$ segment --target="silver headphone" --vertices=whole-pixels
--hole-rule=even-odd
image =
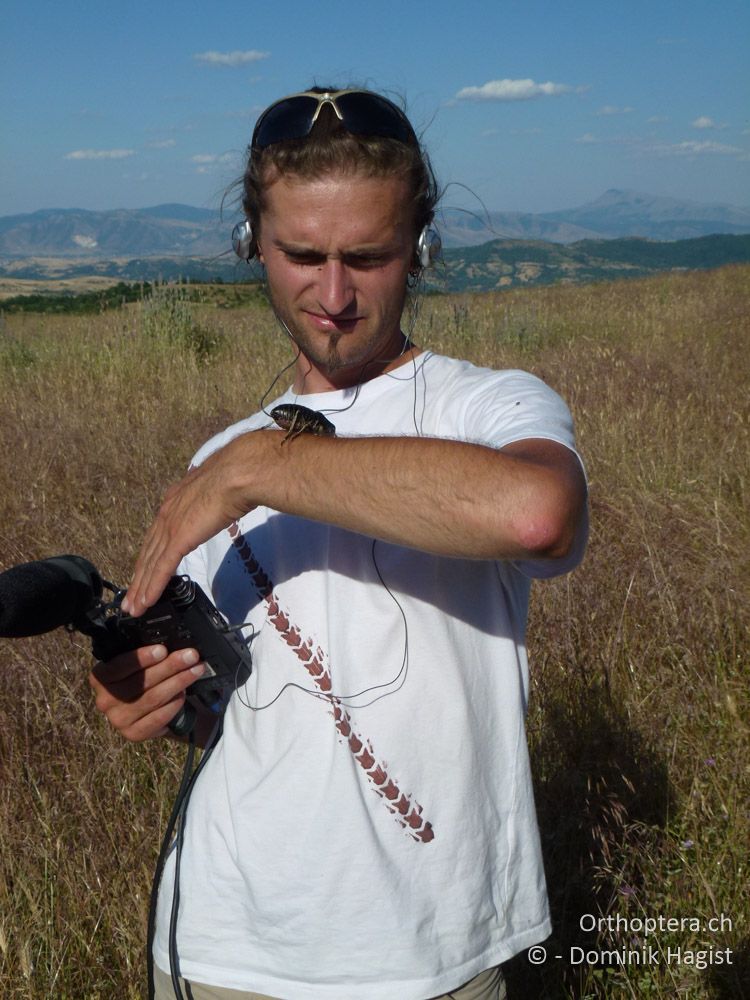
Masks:
[[[439,233],[433,227],[425,226],[420,233],[415,250],[415,255],[420,267],[424,269],[432,266],[441,258],[442,242]],[[246,261],[250,260],[256,255],[257,250],[250,221],[246,219],[237,224],[232,231],[231,239],[233,248],[238,257]]]
[[[429,226],[425,226],[422,230],[417,241],[416,254],[420,267],[424,269],[434,266],[441,259],[442,251],[442,240],[437,230]]]
[[[231,239],[233,249],[237,256],[246,261],[252,260],[258,250],[254,243],[254,239],[251,225],[249,220],[245,219],[237,224],[232,230]]]

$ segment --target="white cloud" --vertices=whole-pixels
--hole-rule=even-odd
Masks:
[[[695,156],[716,155],[746,157],[747,153],[739,147],[708,140],[687,140],[675,143],[669,143],[651,139],[645,139],[637,137],[626,137],[619,140],[612,140],[616,143],[629,146],[638,152],[660,156]]]
[[[128,149],[95,150],[93,149],[82,149],[65,154],[65,159],[78,160],[86,160],[123,159],[135,155],[135,150]]]
[[[647,121],[648,124],[661,124],[666,123],[669,121],[668,117],[659,115],[655,115],[648,118]]]
[[[237,159],[236,154],[227,153],[221,154],[198,154],[194,155],[190,158],[192,163],[196,164],[196,172],[199,174],[206,174],[216,170],[228,163],[236,163]]]
[[[636,154],[663,156],[697,156],[712,155],[735,156],[742,160],[746,159],[750,154],[739,147],[708,140],[687,140],[675,143],[670,143],[636,135],[624,135],[602,138],[588,132],[574,140],[579,144],[598,144],[629,149]]]
[[[176,140],[172,139],[165,139],[167,140],[154,141],[147,143],[147,148],[158,149],[164,149],[171,148],[176,146]]]
[[[229,153],[222,154],[196,154],[191,157],[191,161],[198,164],[226,163],[232,161],[234,158],[233,154]]]
[[[691,122],[693,128],[704,130],[721,130],[727,128],[727,125],[718,123],[708,116],[700,116]]]
[[[538,83],[531,79],[503,79],[490,81],[480,86],[472,86],[461,89],[456,95],[456,100],[482,101],[509,101],[526,100],[548,96],[557,96],[574,90],[570,85],[550,82]]]
[[[517,129],[512,129],[508,132],[499,128],[486,128],[480,132],[480,136],[484,138],[509,135],[516,136],[535,136],[541,134],[542,130],[537,127],[533,127]]]
[[[664,147],[655,147],[657,151],[662,151],[679,155],[701,155],[710,154],[729,155],[740,154],[745,151],[737,147],[712,141],[704,141],[688,140],[683,142],[662,146]]]
[[[197,61],[210,65],[235,67],[259,61],[268,58],[271,53],[254,50],[247,50],[243,51],[237,50],[224,53],[212,50],[194,54],[193,58]]]
[[[610,105],[606,105],[599,110],[596,114],[598,116],[612,116],[632,113],[635,109],[629,106],[622,107],[618,107]]]

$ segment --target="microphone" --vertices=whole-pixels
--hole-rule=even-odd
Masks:
[[[105,584],[94,565],[81,556],[64,555],[44,560],[20,564],[0,574],[0,638],[21,638],[43,634],[62,626],[70,626],[93,638],[94,655],[112,656],[121,651],[116,643],[112,645],[112,637],[99,622],[87,619],[88,613],[101,609],[100,601]],[[192,729],[196,710],[185,704],[168,726],[179,735],[184,735]]]
[[[233,633],[241,628],[228,629],[222,617],[200,587],[187,576],[173,576],[158,601],[143,616],[134,617],[121,611],[121,599],[125,592],[101,577],[94,565],[81,556],[65,555],[20,565],[0,573],[0,638],[20,638],[38,635],[65,626],[91,637],[93,657],[105,662],[123,653],[157,643],[163,644],[169,652],[187,648],[197,648],[207,667],[205,676],[193,682],[186,692],[216,714],[223,710],[231,693],[246,681],[252,670],[252,657],[245,641]],[[168,726],[182,737],[192,730],[196,716],[195,706],[187,701]],[[105,603],[101,598],[104,588],[112,593],[113,599]]]
[[[0,637],[7,638],[27,637],[48,632],[65,625],[75,625],[102,597],[103,581],[95,567],[87,560],[77,555],[64,555],[44,560],[17,565],[0,574]]]

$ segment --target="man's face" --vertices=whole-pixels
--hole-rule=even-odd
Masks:
[[[375,178],[338,173],[311,180],[288,175],[277,176],[266,189],[259,241],[259,258],[266,268],[269,291],[274,308],[303,353],[297,364],[296,392],[315,392],[344,387],[369,379],[384,370],[384,362],[398,359],[404,345],[399,326],[406,293],[406,280],[414,255],[413,215],[406,181],[396,177]]]

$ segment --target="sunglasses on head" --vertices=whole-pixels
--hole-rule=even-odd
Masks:
[[[417,144],[416,136],[404,113],[392,102],[372,92],[359,90],[338,90],[319,93],[307,92],[292,95],[279,100],[266,109],[257,121],[252,137],[251,148],[262,150],[273,144],[286,140],[303,138],[309,135],[324,105],[329,104],[345,129],[353,134],[374,135],[395,139],[405,144]]]

